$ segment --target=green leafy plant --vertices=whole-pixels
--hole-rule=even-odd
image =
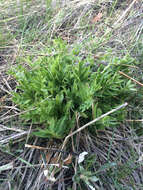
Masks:
[[[52,54],[55,52],[53,56],[40,57],[34,62],[29,58],[27,58],[28,68],[23,66],[19,65],[10,72],[16,79],[18,83],[17,88],[17,92],[13,92],[13,101],[18,105],[20,109],[26,111],[22,116],[26,121],[30,121],[34,124],[39,124],[38,131],[33,134],[41,137],[56,138],[62,138],[69,133],[70,129],[74,127],[76,114],[77,112],[80,116],[80,122],[83,124],[103,114],[119,105],[129,97],[132,91],[134,91],[134,85],[129,81],[121,76],[117,71],[121,70],[128,73],[128,68],[125,64],[134,61],[128,56],[122,59],[112,57],[110,54],[103,57],[98,60],[97,63],[90,56],[84,59],[79,56],[76,50],[76,47],[69,51],[68,45],[61,40],[53,40],[53,41],[50,47],[47,48],[47,53]],[[113,126],[119,121],[123,120],[126,114],[123,110],[115,113],[110,116],[108,116],[96,123],[96,129],[103,129],[107,126]],[[102,64],[102,62],[107,62],[107,65]],[[95,131],[94,127],[91,131]]]
[[[100,180],[96,177],[95,172],[93,172],[91,168],[92,168],[96,161],[96,155],[89,156],[87,152],[83,152],[79,155],[78,160],[78,165],[77,169],[78,168],[76,173],[73,177],[73,181],[77,183],[78,185],[79,183],[81,187],[85,189],[86,187],[84,186],[88,186],[90,190],[95,190],[94,186],[92,185],[98,181]]]

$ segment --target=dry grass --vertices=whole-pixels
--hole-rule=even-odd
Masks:
[[[81,50],[80,56],[93,55],[97,58],[112,49],[113,54],[121,56],[127,53],[131,53],[139,59],[143,54],[140,45],[142,46],[143,17],[142,12],[143,8],[142,1],[119,1],[115,4],[107,0],[100,0],[96,1],[92,0],[72,1],[57,1],[55,7],[55,1],[52,2],[51,7],[45,0],[27,1],[16,1],[10,0],[4,1],[0,0],[0,7],[0,79],[0,167],[11,162],[11,168],[0,172],[0,189],[15,189],[19,190],[40,189],[78,189],[91,189],[80,182],[74,181],[73,176],[78,174],[79,168],[77,161],[78,157],[74,153],[72,164],[65,168],[61,168],[56,174],[57,180],[54,184],[46,180],[41,165],[43,163],[40,156],[42,154],[40,150],[25,148],[25,143],[47,147],[55,145],[60,151],[63,141],[57,142],[28,137],[33,127],[31,123],[23,123],[19,117],[21,111],[11,102],[12,91],[16,88],[16,83],[11,76],[7,74],[8,69],[17,63],[26,64],[24,57],[31,56],[34,61],[38,56],[46,54],[46,46],[50,45],[50,40],[58,36],[67,41],[73,49],[75,44],[80,46]],[[92,170],[99,179],[94,185],[95,189],[142,189],[143,180],[142,169],[142,161],[137,161],[142,154],[142,145],[143,139],[137,135],[130,122],[125,122],[115,129],[108,128],[104,131],[99,131],[96,137],[86,133],[86,131],[77,134],[76,139],[72,137],[70,142],[66,146],[64,154],[62,152],[62,160],[74,152],[78,154],[84,151],[88,152],[90,160],[93,164]],[[136,108],[140,109],[140,117],[142,117],[142,108],[141,110],[142,101],[138,106],[136,101],[133,99],[134,105],[130,104],[128,108],[128,119],[140,119],[136,113],[132,115]],[[138,68],[133,68],[131,75],[142,82],[141,76],[142,72],[140,64]],[[98,13],[102,13],[101,17],[97,22],[96,20]],[[60,154],[53,152],[53,157]],[[88,168],[84,162],[83,167]],[[78,119],[77,117],[77,128],[78,126]],[[43,152],[46,155],[50,153]]]

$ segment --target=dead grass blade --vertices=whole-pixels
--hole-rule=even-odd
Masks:
[[[125,72],[119,71],[120,74],[128,78],[134,82],[138,84],[143,87],[143,84],[131,77],[124,73]]]

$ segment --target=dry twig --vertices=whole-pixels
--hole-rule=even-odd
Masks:
[[[124,73],[125,72],[119,71],[119,73],[133,81],[143,87],[143,84],[131,77]]]
[[[93,120],[81,127],[72,133],[68,135],[65,139],[63,143],[62,150],[64,149],[65,145],[66,144],[68,139],[77,133],[81,131],[87,127],[91,125],[105,117],[117,111],[122,108],[126,107],[128,104],[129,103],[125,103],[121,105],[116,108],[111,110],[111,111],[108,112]]]

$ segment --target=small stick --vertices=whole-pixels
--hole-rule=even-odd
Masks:
[[[63,143],[62,149],[60,150],[63,150],[65,146],[65,144],[66,144],[68,139],[72,136],[84,129],[89,126],[100,120],[105,117],[118,110],[122,108],[123,108],[129,104],[127,103],[125,103],[121,105],[114,109],[113,109],[110,111],[106,113],[91,121],[78,129],[72,133],[68,135],[65,139]]]
[[[32,148],[42,150],[47,150],[55,152],[54,151],[56,152],[63,153],[68,153],[65,151],[54,148],[47,148],[33,145],[25,144],[25,147],[30,148]],[[77,155],[78,155],[78,153],[73,152],[70,154]]]
[[[52,148],[48,148],[34,145],[26,144],[25,143],[25,147],[28,148],[32,148],[42,150],[48,150],[55,151],[59,151],[59,149]],[[61,152],[61,151],[60,150],[60,152]]]
[[[119,71],[120,74],[128,78],[138,84],[143,87],[143,84],[131,77],[121,71]]]

